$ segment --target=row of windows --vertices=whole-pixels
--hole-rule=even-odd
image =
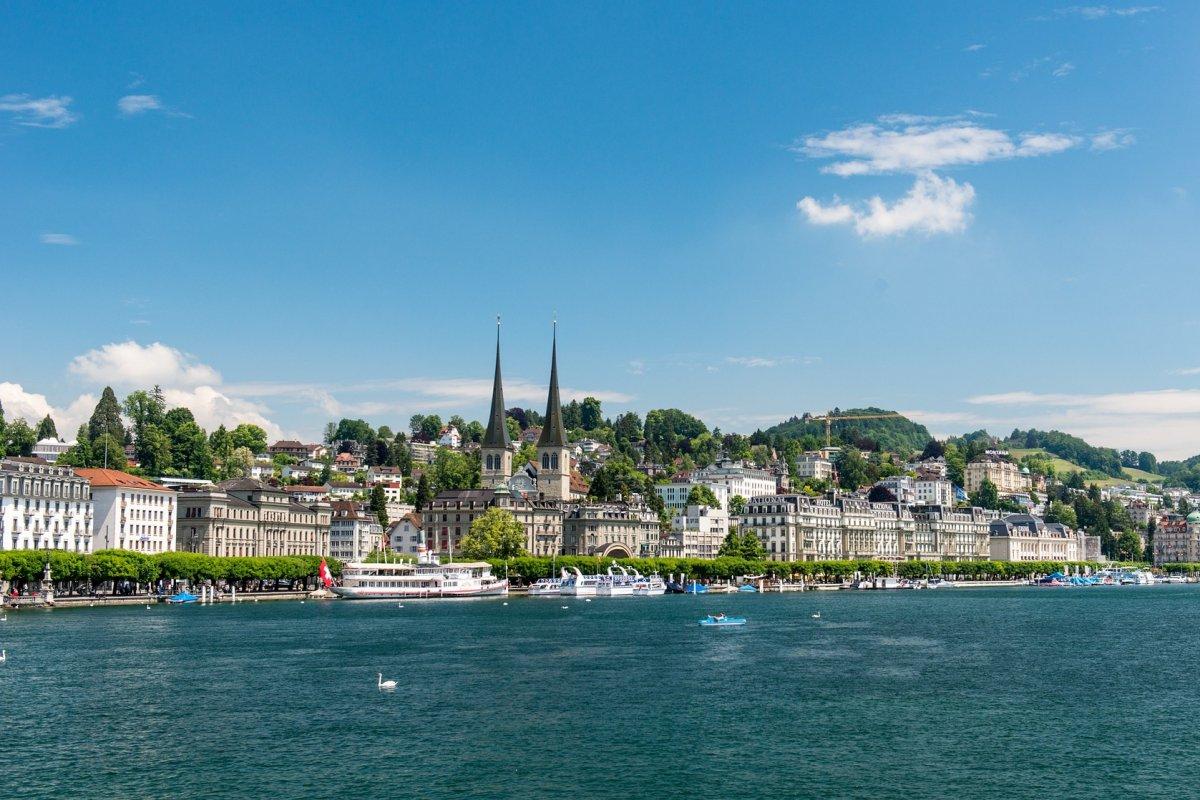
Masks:
[[[14,476],[6,478],[0,475],[0,492],[16,495],[20,494],[37,497],[43,496],[80,499],[88,497],[88,485],[86,481],[79,480],[73,481],[57,481],[22,478]]]

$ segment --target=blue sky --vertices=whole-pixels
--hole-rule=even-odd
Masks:
[[[7,289],[10,339],[0,370],[0,396],[10,416],[52,412],[71,431],[107,382],[120,391],[158,381],[208,423],[252,418],[277,433],[314,438],[329,418],[360,416],[398,428],[417,410],[484,416],[495,314],[503,315],[509,404],[543,404],[552,314],[558,312],[564,390],[603,397],[607,412],[677,405],[726,430],[749,431],[799,412],[871,404],[908,411],[939,433],[1054,425],[1105,444],[1179,456],[1200,452],[1200,361],[1196,274],[1200,7],[1187,3],[1070,6],[1050,2],[967,8],[962,4],[562,4],[322,6],[15,3],[0,11],[0,262]]]

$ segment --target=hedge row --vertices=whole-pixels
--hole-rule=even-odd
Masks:
[[[243,585],[252,582],[287,580],[302,581],[316,577],[321,560],[320,556],[251,557],[218,557],[186,552],[169,552],[153,555],[123,550],[103,550],[90,554],[84,554],[55,550],[18,550],[0,552],[0,580],[36,581],[41,579],[45,565],[49,562],[52,578],[57,583],[103,583],[111,581],[126,581],[148,584],[163,580],[183,579],[192,582],[211,580]],[[341,563],[334,559],[326,559],[330,569],[335,576],[341,573]]]

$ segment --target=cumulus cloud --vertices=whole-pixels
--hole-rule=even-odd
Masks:
[[[78,117],[69,108],[73,98],[66,96],[49,96],[41,98],[35,98],[25,94],[8,94],[0,97],[0,112],[7,112],[17,124],[22,126],[59,129],[65,128],[77,121]]]
[[[164,397],[169,406],[180,406],[189,408],[193,413],[199,425],[207,430],[211,430],[223,424],[230,427],[245,423],[258,425],[264,429],[270,438],[281,438],[283,434],[281,427],[266,416],[269,411],[264,405],[241,398],[228,396],[214,386],[201,385],[190,388],[164,388]]]
[[[851,205],[837,199],[831,204],[823,204],[811,197],[802,198],[796,205],[810,223],[818,225],[853,224],[856,233],[863,237],[878,237],[914,232],[927,234],[954,233],[964,230],[970,219],[969,208],[975,199],[975,189],[967,182],[960,184],[950,178],[942,178],[931,172],[920,174],[905,197],[890,204],[877,195],[861,204]]]
[[[159,98],[155,95],[135,94],[121,97],[117,102],[117,106],[121,114],[127,116],[133,116],[156,110],[161,110],[163,106]]]
[[[131,340],[120,343],[112,343],[89,351],[73,359],[68,368],[70,372],[86,380],[98,383],[141,388],[155,385],[191,387],[220,384],[221,376],[215,369],[198,361],[195,357],[160,342],[144,345]]]
[[[10,422],[19,418],[33,426],[48,414],[54,421],[61,437],[71,439],[76,428],[88,419],[98,399],[90,394],[82,394],[65,407],[53,406],[44,395],[27,391],[21,384],[9,382],[0,382],[0,403],[3,407],[6,421]]]
[[[45,244],[60,246],[74,246],[80,244],[76,237],[70,234],[62,233],[55,233],[47,232],[40,235],[40,241]]]

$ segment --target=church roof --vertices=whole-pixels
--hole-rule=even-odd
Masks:
[[[486,431],[481,443],[482,447],[499,448],[508,448],[510,443],[506,420],[505,408],[503,394],[500,357],[499,322],[498,319],[494,380],[491,406]]]
[[[566,437],[562,419],[557,372],[556,349],[556,325],[552,350],[552,359],[550,381],[544,425],[537,443],[537,447],[566,447]]]

